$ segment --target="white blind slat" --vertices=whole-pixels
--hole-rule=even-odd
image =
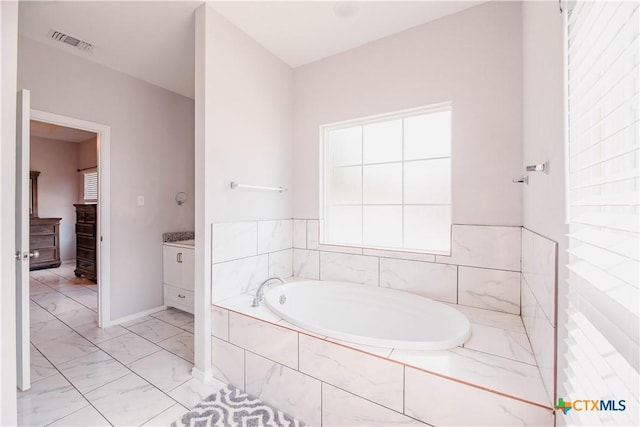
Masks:
[[[569,411],[563,422],[568,425],[638,425],[638,383],[640,368],[640,284],[640,230],[639,187],[640,183],[639,110],[639,9],[638,2],[606,2],[578,1],[568,17],[568,113],[569,139],[568,154],[569,262],[567,322],[568,335],[566,341],[564,389],[575,394],[567,398],[591,395],[601,399],[627,400],[627,410],[623,412],[599,411]]]
[[[587,227],[584,227],[568,235],[569,238],[577,242],[586,243],[599,248],[610,251],[617,254],[637,261],[640,260],[640,249],[637,240],[634,236],[629,236],[625,233],[613,233]]]
[[[98,177],[97,172],[88,172],[84,174],[84,200],[98,200]]]

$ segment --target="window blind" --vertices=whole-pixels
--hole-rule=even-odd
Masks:
[[[98,175],[96,171],[84,173],[84,200],[91,200],[93,201],[98,199]]]
[[[569,280],[568,330],[565,380],[566,400],[579,399],[627,400],[626,411],[567,412],[567,424],[582,425],[638,425],[639,347],[639,226],[638,61],[638,2],[576,2],[568,17],[569,170],[568,179],[569,223]]]

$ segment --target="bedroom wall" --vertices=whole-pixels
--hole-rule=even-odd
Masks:
[[[63,141],[31,136],[30,170],[39,171],[38,184],[38,216],[42,218],[53,217],[60,217],[60,254],[61,262],[75,260],[76,253],[75,238],[75,209],[73,205],[78,202],[78,175],[77,171],[78,165],[78,144],[74,142]]]

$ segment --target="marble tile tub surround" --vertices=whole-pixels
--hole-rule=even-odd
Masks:
[[[186,240],[191,240],[195,239],[195,231],[183,231],[181,232],[171,232],[163,233],[163,243],[174,242]]]
[[[449,303],[455,303],[513,314],[520,314],[520,277],[521,227],[501,226],[452,225],[452,254],[448,256],[319,244],[319,220],[293,219],[293,276],[318,280],[340,280],[401,290]]]
[[[293,275],[292,255],[293,222],[290,218],[281,220],[234,222],[213,224],[213,232],[212,236],[213,246],[212,301],[215,302],[256,289],[263,280],[269,277],[276,276],[283,278],[287,278]]]
[[[523,323],[529,337],[534,355],[544,383],[547,394],[551,400],[555,400],[554,387],[556,351],[554,344],[557,312],[556,304],[557,284],[557,243],[523,227],[522,235],[521,302]]]
[[[308,334],[280,319],[264,307],[250,308],[248,295],[239,295],[213,307],[214,318],[220,327],[215,328],[212,347],[214,377],[242,388],[311,425],[408,425],[425,423],[435,425],[458,425],[469,424],[465,414],[458,414],[454,402],[478,401],[477,410],[481,417],[473,425],[554,425],[551,404],[547,401],[537,369],[534,365],[487,353],[490,349],[477,350],[459,347],[448,351],[409,351],[349,345],[323,337]],[[464,311],[477,326],[496,330],[496,335],[525,334],[519,316],[465,306]],[[430,393],[428,403],[423,396],[428,389],[446,389],[446,393]],[[425,410],[426,406],[435,408],[442,406],[449,410]]]

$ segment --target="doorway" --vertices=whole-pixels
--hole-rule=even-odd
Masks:
[[[79,303],[91,308],[91,294],[86,289],[96,291],[97,299],[95,305],[98,326],[105,327],[110,326],[109,282],[110,273],[109,228],[109,184],[110,178],[109,157],[110,127],[101,124],[32,109],[31,114],[31,129],[36,129],[35,138],[52,137],[49,141],[31,139],[31,143],[59,145],[71,155],[75,152],[76,158],[72,169],[74,182],[66,182],[67,192],[65,197],[59,186],[54,197],[58,204],[65,203],[71,206],[66,206],[61,211],[68,217],[60,225],[59,248],[53,250],[49,247],[44,260],[40,258],[42,269],[37,269],[32,272],[47,272],[47,267],[55,269],[48,272],[77,285],[77,290],[68,290]],[[41,217],[45,214],[42,196],[46,195],[46,187],[52,188],[51,182],[47,183],[41,171],[30,168],[32,172],[40,172],[38,180],[35,215]],[[52,147],[46,147],[42,150],[35,150],[44,156]],[[61,175],[48,173],[49,177],[53,177],[63,183]],[[65,145],[52,143],[52,141],[71,140]],[[75,195],[69,194],[69,188],[76,188]],[[64,161],[64,157],[57,153],[59,161]],[[73,162],[67,161],[67,167]],[[72,197],[75,203],[69,203]],[[58,260],[53,259],[57,254]],[[59,216],[55,215],[53,221]],[[66,197],[64,201],[59,200]]]
[[[87,310],[87,315],[94,311],[93,322],[97,323],[98,298],[96,243],[98,195],[97,178],[97,133],[38,121],[31,119],[30,124],[30,191],[29,204],[30,228],[29,233],[30,251],[36,255],[29,260],[30,281],[33,288],[31,294],[32,326],[37,313],[41,319],[47,318],[40,308],[59,313],[61,308],[55,302],[59,292],[69,299],[63,308],[68,311],[74,308]]]

